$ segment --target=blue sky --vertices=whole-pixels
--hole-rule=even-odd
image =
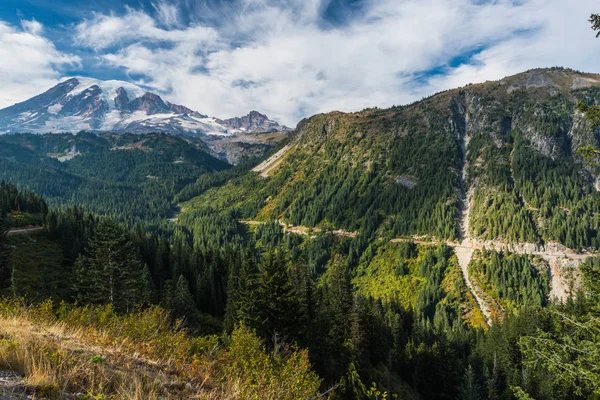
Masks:
[[[145,86],[169,100],[217,117],[241,115],[256,109],[292,127],[303,117],[333,110],[351,111],[373,106],[385,107],[409,102],[439,91],[475,82],[496,79],[534,67],[563,66],[591,72],[600,72],[600,39],[596,40],[586,20],[592,12],[600,12],[600,5],[592,0],[160,0],[1,0],[0,6],[0,108],[24,100],[49,88],[65,77],[81,75],[102,79],[117,79],[131,81]]]

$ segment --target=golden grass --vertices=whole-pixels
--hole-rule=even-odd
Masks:
[[[1,317],[0,322],[0,358],[0,369],[12,371],[25,377],[24,381],[28,389],[42,398],[59,398],[62,393],[82,393],[89,398],[147,399],[158,399],[162,394],[162,382],[151,377],[151,369],[124,361],[123,356],[118,348],[103,349],[97,346],[90,346],[85,341],[84,330],[78,329],[67,332],[65,325],[60,323],[44,325],[33,324],[28,318],[11,317]]]
[[[244,328],[235,331],[228,347],[224,346],[217,337],[192,337],[173,325],[166,312],[157,307],[138,311],[129,315],[118,315],[109,307],[77,307],[63,304],[57,309],[48,301],[34,307],[27,307],[14,300],[0,300],[0,370],[12,371],[22,376],[28,392],[34,393],[37,398],[57,399],[64,398],[64,394],[82,394],[77,398],[102,400],[203,399],[293,399],[314,397],[321,381],[310,369],[307,352],[293,349],[286,355],[267,353],[258,338]]]

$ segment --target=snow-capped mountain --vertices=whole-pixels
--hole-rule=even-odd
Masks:
[[[260,131],[279,131],[289,129],[259,113],[253,112],[244,117],[221,120],[207,116],[183,106],[170,103],[136,85],[122,81],[104,81],[81,77],[74,77],[63,81],[46,92],[21,103],[0,110],[0,133],[27,132],[35,133],[92,131],[105,132],[127,132],[138,133],[159,132],[188,135],[229,135]]]

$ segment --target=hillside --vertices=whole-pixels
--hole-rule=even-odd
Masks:
[[[7,388],[53,398],[83,393],[92,398],[330,398],[337,399],[395,398],[416,399],[492,398],[583,399],[599,393],[597,363],[599,278],[597,171],[577,151],[586,144],[598,145],[598,130],[575,109],[578,99],[593,105],[600,95],[600,76],[556,68],[530,71],[496,82],[488,82],[444,92],[408,106],[316,115],[301,122],[287,138],[256,135],[256,140],[272,140],[278,143],[263,160],[232,167],[209,155],[203,142],[166,135],[17,135],[0,137],[0,175],[47,195],[50,210],[41,196],[6,184],[0,187],[0,218],[35,231],[0,231],[0,286],[6,299],[0,301],[0,397]]]
[[[66,398],[147,400],[200,398],[243,399],[258,396],[264,399],[290,399],[307,398],[318,395],[319,378],[308,367],[306,351],[292,351],[286,354],[267,352],[257,337],[247,329],[239,328],[233,335],[229,346],[221,348],[218,336],[192,337],[179,328],[173,326],[167,313],[156,307],[138,311],[127,316],[117,315],[110,307],[84,308],[71,307],[63,304],[59,316],[52,312],[52,301],[47,301],[36,307],[25,308],[16,301],[0,300],[0,399],[62,399]]]
[[[228,164],[210,155],[207,146],[199,140],[184,139],[163,134],[150,134],[142,136],[130,134],[102,134],[81,133],[77,135],[67,134],[54,134],[40,135],[24,134],[0,136],[0,180],[9,181],[42,195],[53,205],[81,205],[100,214],[111,214],[130,223],[140,222],[155,224],[166,223],[176,210],[174,199],[177,192],[204,174],[213,174],[229,168]]]
[[[578,218],[583,214],[595,215],[597,194],[594,188],[595,172],[582,167],[577,149],[587,144],[596,144],[598,131],[592,128],[575,109],[576,101],[595,102],[600,94],[600,76],[556,68],[531,71],[499,81],[473,85],[439,94],[414,104],[385,110],[371,109],[349,114],[335,112],[312,117],[299,124],[288,150],[269,171],[266,180],[250,174],[204,196],[223,200],[222,206],[241,209],[244,219],[280,219],[296,225],[319,226],[357,230],[367,220],[371,230],[390,237],[427,235],[442,239],[456,239],[460,237],[459,221],[465,196],[469,194],[470,215],[469,235],[486,240],[499,240],[507,243],[556,241],[573,248],[597,245],[598,218]],[[239,192],[245,195],[242,204],[227,200],[229,192]],[[200,198],[193,201],[200,205],[204,199]],[[463,166],[466,173],[463,185]]]
[[[539,305],[552,296],[565,300],[578,275],[577,265],[595,253],[600,241],[599,195],[595,187],[597,170],[583,165],[578,149],[589,144],[598,146],[599,132],[575,109],[578,100],[592,105],[600,100],[600,76],[558,68],[533,70],[498,81],[472,85],[438,94],[411,105],[383,110],[371,109],[349,114],[337,112],[315,116],[301,122],[288,145],[245,175],[182,204],[184,223],[205,212],[224,212],[245,221],[278,221],[289,228],[337,231],[360,234],[351,247],[350,258],[355,262],[374,239],[415,239],[425,244],[447,243],[455,249],[464,276],[489,322],[504,297],[474,277],[469,277],[471,256],[479,250],[509,251],[528,256],[529,262],[539,265],[532,257],[537,256],[544,260],[543,274],[551,275],[551,283],[535,283],[547,295],[540,295]]]

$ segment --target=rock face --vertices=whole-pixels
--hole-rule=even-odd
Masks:
[[[276,122],[269,119],[266,115],[262,114],[257,111],[251,111],[248,115],[241,117],[237,117],[224,120],[219,120],[218,122],[225,126],[235,129],[239,129],[248,132],[269,132],[290,131],[291,129],[285,126],[280,125]]]
[[[242,118],[233,118],[225,121],[209,117],[186,107],[165,101],[159,96],[131,83],[120,81],[102,81],[89,78],[76,77],[65,80],[49,90],[22,103],[0,110],[0,134],[20,132],[26,133],[73,132],[81,131],[146,133],[153,132],[160,132],[193,136],[216,135],[225,136],[258,131],[280,131],[288,129],[254,111]]]
[[[266,134],[261,133],[247,134],[242,134],[231,136],[212,136],[203,138],[204,143],[211,149],[214,155],[231,164],[236,165],[249,160],[263,158],[279,143],[287,138],[288,134],[284,132]]]

